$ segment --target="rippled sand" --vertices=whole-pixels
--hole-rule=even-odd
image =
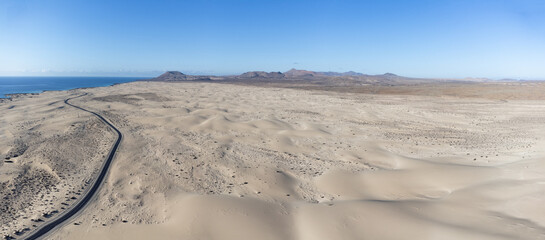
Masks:
[[[43,126],[56,122],[56,128],[11,131],[25,119],[12,117],[26,109],[45,109],[64,106],[62,100],[68,96],[89,93],[71,102],[100,112],[123,132],[124,139],[106,181],[95,200],[78,216],[48,237],[53,239],[545,239],[545,104],[544,100],[508,100],[430,96],[376,95],[255,87],[208,83],[183,83],[137,82],[109,87],[49,93],[0,104],[3,115],[1,130],[3,134],[0,154],[9,154],[18,135],[33,131],[69,135],[66,129],[75,121],[85,125],[93,144],[107,144],[113,140],[111,133],[104,132],[105,139],[100,138],[91,117],[75,110],[66,110],[61,114],[33,110],[31,116]],[[28,157],[34,150],[29,148],[15,163],[3,163],[0,169],[28,164]],[[92,177],[92,172],[81,171],[82,176]],[[36,156],[33,164],[43,161]],[[62,190],[60,183],[50,183]]]

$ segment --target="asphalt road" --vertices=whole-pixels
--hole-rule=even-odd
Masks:
[[[62,224],[84,208],[98,190],[106,175],[117,150],[121,142],[123,134],[113,125],[103,117],[99,114],[75,105],[68,102],[76,96],[72,98],[69,98],[64,101],[66,104],[83,111],[90,113],[94,115],[107,125],[113,130],[117,133],[117,139],[109,153],[107,158],[96,180],[92,186],[78,203],[67,211],[60,214],[60,216],[44,224],[24,238],[28,240],[38,239],[43,236],[56,227]],[[82,95],[77,97],[84,96]]]

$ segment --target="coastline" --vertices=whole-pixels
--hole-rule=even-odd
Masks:
[[[113,86],[117,84],[121,84],[131,82],[145,80],[150,79],[143,77],[0,77],[3,78],[13,78],[40,79],[40,78],[44,79],[60,80],[58,79],[66,80],[70,79],[83,80],[89,80],[92,84],[92,81],[108,79],[119,79],[123,80],[130,79],[132,80],[126,81],[116,82],[103,84],[99,84],[95,86],[71,87],[66,87],[60,86],[60,89],[44,89],[46,90],[40,89],[32,90],[29,92],[14,92],[1,94],[4,96],[0,96],[0,102],[2,102],[6,99],[14,98],[31,95],[38,95],[45,92],[58,91],[66,91],[80,89],[84,89],[98,87],[104,87]],[[90,82],[83,82],[82,84],[88,85]],[[2,87],[2,83],[0,80],[0,87]]]

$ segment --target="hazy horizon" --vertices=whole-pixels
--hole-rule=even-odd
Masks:
[[[171,70],[143,72],[105,72],[107,73],[99,72],[48,72],[44,74],[43,72],[28,72],[16,73],[9,75],[0,75],[0,78],[5,77],[121,77],[132,78],[130,77],[152,78],[156,77],[168,71],[178,71],[188,75],[198,75],[221,76],[239,75],[246,72],[255,71],[263,71],[261,70],[249,70],[244,72],[217,74],[206,72],[182,71],[174,69],[169,69]],[[418,76],[413,76],[401,75],[394,72],[388,72],[372,74],[371,73],[359,72],[351,70],[339,72],[340,73],[349,72],[353,72],[371,75],[380,75],[388,73],[392,73],[402,77],[415,78],[444,79],[485,79],[501,81],[502,80],[541,81],[545,81],[545,78],[510,78],[506,77],[500,78],[492,78],[480,76],[454,77],[426,76],[428,77]],[[317,72],[338,72],[336,71],[324,71],[308,69],[296,69],[299,70],[305,70]],[[274,70],[269,72],[284,72],[289,70]]]
[[[403,76],[429,78],[473,78],[545,80],[545,25],[545,2],[536,0],[428,1],[294,1],[255,2],[251,1],[161,2],[149,1],[111,2],[107,1],[77,2],[61,0],[50,2],[30,0],[26,1],[0,1],[0,76],[155,76],[167,70],[177,70],[188,74],[203,75],[229,75],[252,71],[285,71],[292,68],[316,71],[357,72],[374,75],[390,72]]]

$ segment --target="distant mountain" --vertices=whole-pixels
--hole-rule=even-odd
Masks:
[[[284,72],[285,77],[292,78],[298,78],[313,77],[319,75],[318,73],[312,71],[302,70],[298,70],[293,68],[286,72]]]
[[[398,75],[391,73],[386,73],[381,76],[388,77],[400,77]]]
[[[284,78],[285,76],[283,73],[279,72],[271,72],[257,71],[253,71],[251,72],[247,72],[242,74],[237,77],[240,78],[272,78],[277,79]]]
[[[372,85],[383,86],[406,85],[439,82],[472,82],[487,81],[484,79],[437,79],[415,78],[405,77],[390,73],[375,75],[369,75],[352,71],[342,73],[336,72],[317,72],[305,70],[291,69],[283,73],[281,72],[275,72],[253,71],[244,73],[239,75],[221,76],[207,76],[187,75],[177,71],[168,71],[150,81],[212,81],[219,82],[274,83],[284,83],[288,82],[294,84],[313,84],[323,86],[355,86]]]
[[[328,76],[364,76],[365,74],[352,71],[344,72],[335,72],[329,71],[327,72],[317,72],[318,74]]]
[[[178,71],[168,71],[163,74],[155,78],[154,78],[150,80],[157,81],[206,81],[211,80],[209,76],[203,76],[187,75],[182,73]]]

